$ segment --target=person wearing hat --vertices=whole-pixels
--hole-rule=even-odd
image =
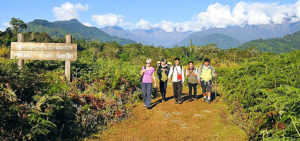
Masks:
[[[217,76],[217,74],[214,69],[213,66],[210,65],[210,59],[206,58],[205,57],[204,62],[199,68],[198,79],[198,83],[201,83],[202,91],[204,99],[204,101],[210,103],[211,101],[212,84],[212,78]]]
[[[144,102],[144,107],[147,107],[147,109],[151,109],[151,101],[152,87],[152,83],[153,85],[152,78],[154,81],[154,87],[156,87],[155,73],[154,75],[155,70],[154,67],[151,66],[151,59],[147,59],[146,62],[146,66],[143,67],[140,74],[142,77],[142,87]]]
[[[167,61],[164,59],[163,58],[160,62],[160,64],[157,70],[157,74],[159,79],[159,83],[160,91],[162,98],[162,102],[165,102],[166,100],[166,93],[168,81],[168,77],[170,69],[168,65],[167,66]]]

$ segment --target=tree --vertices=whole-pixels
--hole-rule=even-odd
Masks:
[[[26,23],[23,22],[25,21],[23,21],[18,18],[16,18],[12,17],[10,23],[11,28],[12,28],[14,33],[18,33],[19,31],[19,29],[26,29],[27,27]]]

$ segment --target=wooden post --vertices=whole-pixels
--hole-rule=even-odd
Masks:
[[[24,42],[24,35],[22,33],[18,33],[17,36],[17,41],[20,42]],[[24,65],[24,60],[22,59],[18,59],[18,63],[17,64],[19,69],[22,69]]]
[[[68,82],[72,81],[71,80],[71,73],[70,75],[71,68],[71,64],[70,60],[66,60],[65,63],[65,75]],[[67,44],[71,44],[72,40],[72,39],[71,35],[66,35],[66,42]]]

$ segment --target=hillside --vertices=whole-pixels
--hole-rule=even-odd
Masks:
[[[62,38],[67,34],[72,34],[74,38],[80,40],[80,39],[93,40],[97,40],[105,42],[115,41],[121,44],[126,44],[135,43],[134,41],[113,36],[110,35],[99,29],[95,27],[89,27],[82,24],[77,20],[75,19],[71,19],[73,20],[65,21],[61,21],[49,22],[45,20],[35,20],[27,24],[28,28],[27,29],[22,31],[23,32],[45,32],[49,34],[52,38]]]
[[[287,35],[282,38],[270,39],[265,39],[253,40],[243,44],[238,48],[242,49],[246,49],[251,47],[255,47],[259,50],[265,52],[270,52],[277,53],[288,52],[300,49],[300,30],[299,32],[295,32],[297,33]]]
[[[232,37],[225,35],[217,33],[213,33],[203,37],[199,37],[197,34],[193,34],[189,36],[189,37],[177,44],[177,45],[182,46],[189,45],[191,38],[194,45],[205,45],[210,44],[212,43],[217,44],[218,48],[223,49],[227,49],[231,47],[233,47],[231,48],[237,47],[242,44],[240,41]]]

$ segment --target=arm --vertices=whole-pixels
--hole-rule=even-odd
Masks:
[[[152,74],[152,77],[154,81],[154,87],[156,87],[156,79],[154,71],[155,73],[155,69]]]
[[[212,76],[216,77],[217,76],[217,72],[216,74],[214,67],[211,66],[212,72]]]
[[[182,84],[184,81],[184,77],[185,79],[184,73],[184,69],[182,67]]]
[[[168,81],[170,82],[171,81],[171,77],[173,72],[173,65],[170,69],[170,71],[168,77]]]
[[[192,72],[192,75],[196,77],[198,76],[198,73],[196,69],[194,69],[196,70]]]
[[[200,76],[202,72],[202,64],[199,68],[198,75],[197,80],[198,78],[198,83],[200,83]]]
[[[161,67],[159,67],[157,71],[157,73],[158,75],[162,73]]]
[[[190,75],[190,73],[187,68],[186,72],[186,76],[189,77]]]
[[[140,73],[141,77],[143,75],[146,70],[146,68],[145,70],[143,66],[142,69]]]

